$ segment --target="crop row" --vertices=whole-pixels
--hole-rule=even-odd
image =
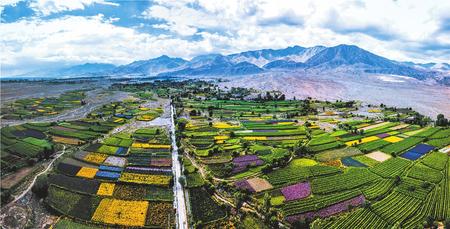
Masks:
[[[427,197],[424,201],[420,208],[418,209],[416,213],[412,215],[412,217],[408,219],[402,224],[403,228],[412,229],[412,228],[416,228],[422,226],[422,222],[426,219],[427,216],[431,216],[433,212],[437,199],[438,194],[439,191],[436,187]]]
[[[422,163],[429,167],[439,170],[443,170],[445,167],[447,163],[448,157],[446,154],[438,152],[433,152],[429,154],[422,159]]]
[[[397,192],[394,192],[382,200],[372,205],[373,211],[391,224],[398,222],[402,222],[415,212],[421,205],[422,201],[416,198]]]
[[[268,179],[271,184],[275,186],[279,186],[283,185],[292,184],[306,179],[315,176],[329,175],[339,173],[340,171],[339,169],[331,166],[316,165],[307,167],[294,166],[291,162],[291,164],[284,168],[279,169],[272,172],[268,174]]]
[[[356,147],[359,149],[363,152],[370,152],[381,148],[390,144],[390,143],[382,139],[379,139],[374,141],[362,144],[360,144]]]
[[[413,163],[409,161],[401,158],[395,157],[397,158],[392,158],[381,163],[377,165],[370,169],[373,172],[385,178],[393,177],[399,175],[405,171],[407,167],[408,167]]]
[[[400,184],[397,186],[396,191],[405,195],[406,195],[419,199],[424,200],[430,191],[434,188],[434,184],[430,184],[430,183],[407,177],[402,177],[401,180]]]
[[[282,210],[285,216],[288,216],[312,211],[316,211],[323,208],[328,206],[334,204],[356,197],[362,193],[358,191],[351,190],[349,191],[340,192],[335,194],[320,196],[321,195],[316,195],[310,198],[305,199],[301,200],[288,202],[282,205]]]
[[[437,219],[442,220],[446,219],[446,218],[450,217],[450,166],[448,165],[447,164],[446,178],[442,180],[440,184],[436,187],[438,194],[437,201],[435,201],[435,207],[433,216]]]
[[[390,191],[394,184],[394,180],[392,179],[382,179],[378,181],[367,187],[362,189],[363,194],[365,195],[366,199],[372,200],[384,195]]]
[[[411,169],[408,173],[408,177],[410,177],[424,181],[435,183],[439,183],[443,177],[440,171],[438,170],[432,169],[425,166],[424,165],[416,164]]]
[[[349,214],[347,217],[339,219],[326,227],[330,229],[353,228],[387,228],[389,224],[382,218],[369,209],[367,208],[361,208]]]
[[[318,194],[322,194],[352,189],[371,182],[379,178],[380,177],[364,168],[352,168],[352,169],[342,174],[338,174],[333,176],[317,178],[312,181],[312,187],[313,193]]]
[[[427,144],[440,148],[444,147],[448,145],[450,145],[450,137],[443,137],[445,138],[432,139],[426,142]]]
[[[336,142],[332,142],[320,145],[310,146],[309,145],[309,149],[313,152],[318,152],[331,149],[337,148],[343,145],[341,142],[335,141]]]

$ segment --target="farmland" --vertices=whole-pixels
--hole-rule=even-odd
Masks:
[[[60,112],[84,105],[85,103],[84,99],[86,98],[85,90],[77,90],[65,92],[57,97],[28,98],[24,99],[14,100],[16,101],[3,105],[1,111],[1,119],[14,119],[16,120],[29,119],[41,116],[55,115],[60,113]]]
[[[220,189],[213,196],[216,201],[226,199],[238,205],[231,206],[238,209],[243,200],[250,205],[264,208],[266,203],[272,204],[273,211],[265,214],[274,214],[290,225],[305,221],[326,228],[352,224],[351,220],[358,220],[363,215],[373,220],[360,225],[387,227],[399,223],[414,225],[410,217],[422,207],[422,202],[438,188],[445,178],[444,174],[448,155],[434,151],[441,148],[449,136],[445,129],[434,127],[423,128],[415,124],[407,124],[398,120],[379,120],[350,117],[322,120],[318,118],[323,110],[337,110],[336,105],[319,101],[297,100],[268,101],[224,100],[212,94],[213,99],[196,99],[196,92],[185,88],[183,92],[189,94],[188,98],[182,97],[177,99],[175,104],[178,114],[177,126],[183,151],[187,156],[184,160],[185,173],[188,181],[187,187],[204,187],[209,190],[208,184],[219,185]],[[221,218],[217,217],[208,221],[200,221],[204,225],[215,225]],[[334,125],[335,129],[321,130],[322,122]],[[409,157],[410,153],[418,154],[418,157]],[[203,177],[203,181],[198,183],[199,177]],[[199,224],[198,220],[194,220],[195,225]],[[212,95],[203,93],[207,97]],[[346,112],[352,109],[347,107]]]
[[[111,135],[99,143],[88,145],[78,152],[74,154],[73,159],[67,158],[60,162],[55,173],[50,180],[50,185],[74,196],[74,206],[80,205],[84,197],[97,200],[88,202],[90,212],[80,216],[76,209],[69,211],[59,210],[58,205],[60,201],[56,196],[50,195],[47,201],[51,207],[68,216],[89,221],[96,224],[107,225],[138,226],[152,226],[173,225],[174,218],[172,208],[172,191],[170,187],[172,183],[171,163],[161,163],[162,159],[170,158],[170,148],[165,147],[168,141],[167,131],[163,128],[155,127],[138,129],[131,133],[124,132]],[[143,148],[142,144],[149,144],[149,141],[156,146],[151,148]],[[75,163],[74,160],[82,163]]]
[[[129,123],[139,122],[143,125],[161,115],[163,111],[160,107],[145,107],[141,105],[145,100],[132,99],[103,105],[90,113],[84,118],[73,121],[63,121],[48,123],[28,123],[16,126],[2,128],[2,203],[8,201],[8,196],[4,196],[5,190],[12,193],[20,189],[22,180],[32,175],[36,169],[27,169],[35,163],[37,168],[41,164],[45,164],[49,157],[64,146],[72,152],[57,161],[54,169],[46,177],[48,188],[45,203],[58,214],[64,215],[76,220],[87,221],[93,224],[112,225],[158,227],[162,225],[174,225],[174,219],[172,206],[173,194],[171,187],[172,182],[170,145],[166,147],[169,142],[168,135],[165,127],[152,126],[129,131],[116,133],[115,129]],[[24,169],[30,172],[18,180],[17,174],[21,174]],[[141,144],[152,144],[151,149],[141,148]],[[15,179],[15,183],[8,182],[10,177]],[[141,119],[141,115],[150,115],[145,118]],[[131,163],[128,167],[128,159]]]

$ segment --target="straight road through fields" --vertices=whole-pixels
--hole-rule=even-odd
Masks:
[[[178,229],[187,229],[188,227],[187,218],[186,205],[184,191],[183,187],[179,181],[179,177],[181,176],[181,164],[178,158],[178,149],[176,144],[175,129],[175,121],[174,123],[175,110],[173,105],[171,105],[171,126],[170,128],[172,144],[172,159],[173,163],[174,183],[174,196],[175,194],[174,206],[177,212],[176,216],[177,222],[176,224]]]

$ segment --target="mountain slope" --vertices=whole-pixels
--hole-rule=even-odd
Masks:
[[[283,60],[299,62],[304,62],[317,53],[321,51],[327,47],[317,46],[310,48],[306,48],[299,46],[293,46],[284,49],[280,49],[276,50],[272,49],[265,49],[252,51],[248,51],[229,55],[227,56],[232,62],[237,63],[245,61],[256,65],[260,67],[276,60]]]
[[[350,73],[354,76],[367,73],[401,75],[421,80],[430,79],[440,82],[448,82],[440,80],[449,74],[450,65],[445,63],[439,64],[432,63],[420,64],[409,62],[399,62],[377,55],[353,45],[339,45],[332,47],[316,46],[308,48],[297,46],[288,47],[283,49],[264,49],[244,52],[227,55],[217,54],[209,54],[197,56],[188,61],[181,58],[169,57],[165,55],[153,59],[136,61],[129,64],[116,67],[108,64],[85,64],[55,71],[47,71],[39,72],[39,76],[47,76],[58,77],[76,75],[107,75],[115,77],[130,75],[139,77],[160,76],[196,76],[200,75],[211,76],[223,76],[244,75],[275,71],[296,71],[300,69],[306,73],[315,73],[325,71],[331,76],[344,72]]]
[[[158,73],[165,72],[171,70],[175,70],[180,67],[187,63],[187,61],[181,58],[172,58],[164,55],[157,58],[146,60],[136,61],[131,63],[127,65],[123,65],[118,67],[112,71],[112,74],[128,74],[153,75],[157,75]]]
[[[401,75],[413,77],[422,80],[435,74],[434,72],[421,70],[395,61],[390,60],[372,53],[353,45],[339,45],[333,47],[327,48],[318,53],[306,61],[306,65],[310,68],[322,68],[329,69],[346,67],[350,68],[363,70],[364,72],[371,73]]]
[[[307,65],[303,63],[299,62],[292,61],[286,60],[275,60],[277,61],[273,61],[263,66],[264,69],[290,69],[305,68]]]
[[[307,66],[322,67],[331,68],[338,67],[344,65],[362,65],[374,67],[385,68],[394,67],[394,64],[389,60],[383,57],[376,55],[358,47],[353,45],[338,45],[338,46],[327,48],[321,51],[306,61]]]
[[[189,67],[177,71],[161,73],[159,76],[186,76],[190,75],[194,76],[199,75],[241,75],[254,74],[263,72],[263,70],[257,66],[251,63],[247,62],[232,63],[228,57],[220,55],[207,55],[203,56],[197,57],[190,61],[191,62],[185,65]]]

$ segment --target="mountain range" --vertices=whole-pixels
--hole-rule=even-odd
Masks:
[[[401,62],[388,59],[365,50],[354,45],[347,45],[343,44],[331,47],[318,46],[307,48],[299,46],[294,46],[281,49],[264,49],[244,52],[227,55],[217,54],[210,54],[197,56],[189,60],[164,55],[153,59],[135,61],[127,65],[115,66],[110,64],[88,63],[60,69],[47,72],[32,73],[26,74],[33,76],[38,74],[42,77],[47,76],[85,76],[100,75],[116,77],[124,76],[147,77],[156,76],[160,77],[169,76],[173,77],[194,76],[233,76],[257,74],[274,71],[326,71],[328,75],[334,71],[347,71],[357,74],[371,73],[397,75],[410,77],[420,80],[432,79],[447,84],[450,71],[450,65],[446,63],[437,63],[418,64],[411,62]]]

